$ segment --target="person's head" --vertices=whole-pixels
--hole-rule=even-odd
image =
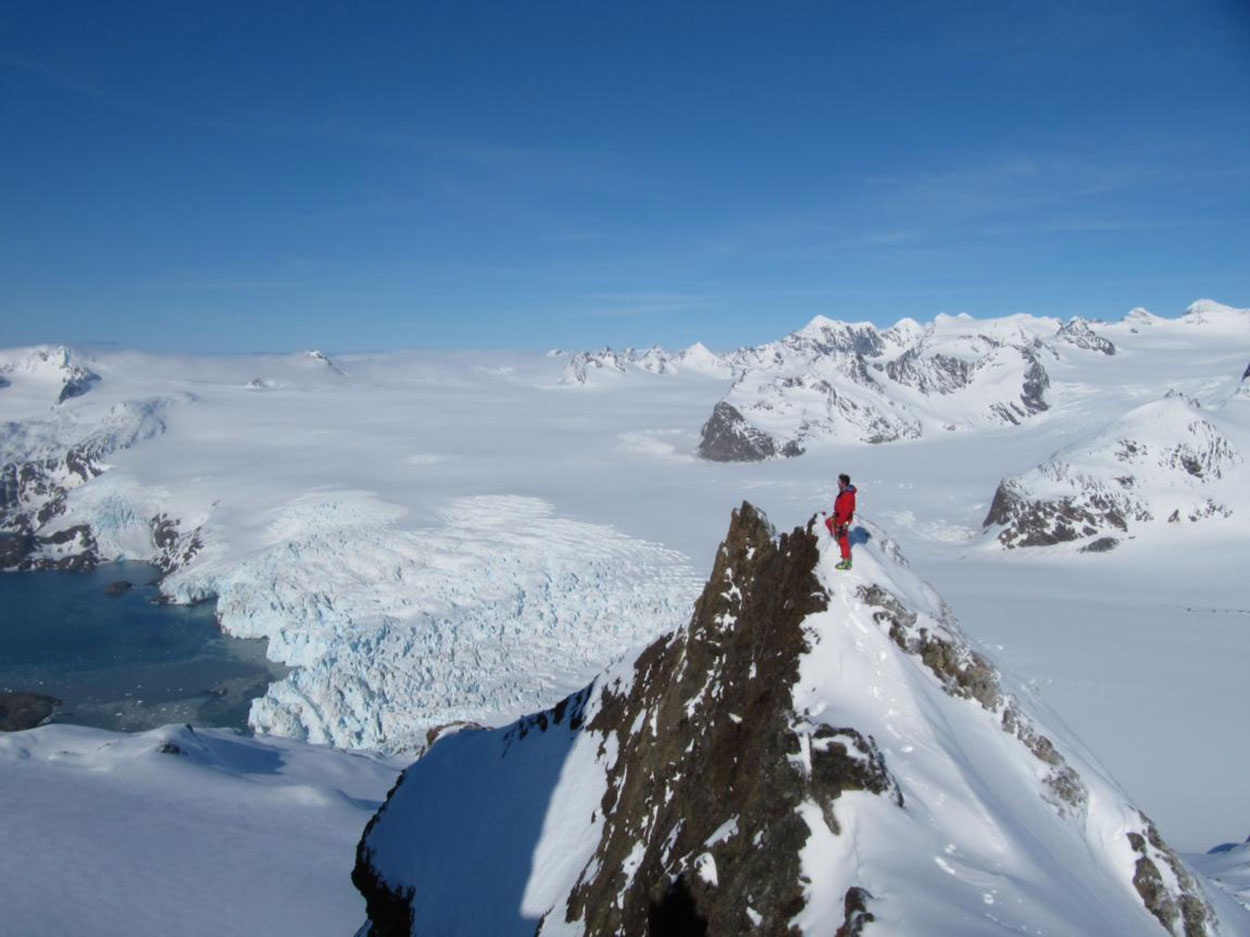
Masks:
[[[850,487],[850,476],[846,474],[839,474],[838,478],[839,490],[842,490]]]

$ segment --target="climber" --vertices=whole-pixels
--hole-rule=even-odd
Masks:
[[[826,518],[825,525],[840,547],[842,559],[835,568],[841,570],[850,570],[852,565],[849,537],[849,526],[853,518],[856,500],[856,488],[851,484],[849,475],[841,473],[838,477],[839,492],[834,503],[833,514]]]

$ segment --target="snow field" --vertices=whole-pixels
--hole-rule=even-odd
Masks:
[[[204,548],[168,585],[187,601],[220,592],[224,627],[270,638],[270,654],[300,667],[256,707],[257,726],[308,738],[397,747],[421,744],[424,725],[462,718],[502,721],[574,688],[624,644],[683,622],[731,508],[749,497],[782,527],[800,524],[831,501],[834,474],[849,470],[859,487],[862,512],[890,521],[891,533],[958,612],[963,625],[1038,689],[1157,821],[1170,842],[1195,851],[1244,834],[1241,786],[1250,758],[1239,716],[1250,703],[1239,665],[1250,652],[1250,635],[1235,626],[1250,597],[1230,565],[1247,548],[1243,512],[1229,493],[1246,479],[1244,462],[1221,483],[1234,516],[1195,523],[1146,525],[1111,554],[1078,556],[1073,545],[1003,552],[979,530],[998,480],[1030,469],[1174,389],[1195,399],[1245,455],[1242,374],[1250,357],[1250,316],[1201,302],[1179,320],[1137,314],[1093,329],[1116,343],[1114,357],[1059,342],[1048,358],[1050,409],[1016,426],[976,429],[883,446],[814,439],[804,457],[749,465],[714,465],[691,459],[699,427],[732,381],[705,349],[659,372],[656,354],[599,385],[560,385],[569,358],[489,353],[325,356],[177,356],[108,351],[72,356],[101,377],[87,393],[55,404],[65,369],[38,383],[23,377],[23,364],[45,360],[27,350],[0,352],[0,417],[5,458],[51,451],[89,436],[130,401],[173,400],[160,414],[163,430],[110,453],[106,473],[73,490],[60,525],[90,522],[106,553],[143,559],[153,552],[146,520],[159,511],[201,531]],[[1055,320],[941,317],[929,326],[905,320],[881,334],[899,350],[931,327],[934,349],[953,354],[969,329],[1007,342],[1055,333]],[[496,496],[509,507],[461,535],[446,512]],[[506,629],[517,602],[533,641]],[[548,509],[528,539],[510,530]],[[1154,757],[1161,734],[1174,760]],[[601,593],[583,610],[580,594]]]
[[[22,937],[62,937],[67,934],[119,937],[179,933],[188,937],[245,934],[261,937],[338,937],[353,932],[364,912],[364,903],[349,881],[355,841],[399,772],[401,763],[365,753],[346,753],[279,738],[246,738],[227,731],[169,727],[130,735],[64,724],[0,736],[0,812],[4,817],[3,847],[0,851],[0,932]]]

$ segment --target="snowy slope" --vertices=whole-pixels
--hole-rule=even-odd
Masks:
[[[58,405],[89,392],[100,378],[78,354],[61,345],[46,345],[0,351],[0,383],[7,419],[21,418],[41,414]]]
[[[1223,890],[1230,894],[1244,907],[1250,910],[1250,840],[1237,844],[1225,844],[1204,854],[1187,857],[1191,866],[1201,872],[1215,887]]]
[[[1250,915],[1223,892],[1206,890],[1105,772],[1029,695],[973,649],[938,596],[909,570],[896,545],[871,524],[859,529],[855,572],[835,572],[836,549],[800,528],[778,541],[754,509],[745,504],[736,515],[690,625],[622,661],[559,706],[501,730],[466,730],[441,739],[408,770],[362,838],[354,879],[369,901],[369,934],[643,934],[670,927],[671,932],[849,934],[910,934],[1093,933],[1109,935],[1240,933],[1250,926]]]
[[[0,865],[0,932],[15,937],[61,937],[70,933],[100,937],[147,937],[175,933],[189,937],[246,934],[256,937],[338,937],[351,932],[363,911],[363,903],[350,884],[351,850],[362,826],[393,782],[398,766],[377,756],[323,749],[288,740],[244,738],[226,731],[168,728],[131,735],[60,725],[0,736],[0,813],[4,818]]]
[[[1215,497],[1236,511],[1230,518],[1152,522],[1161,536],[1131,530],[1111,555],[1081,554],[1067,547],[1004,551],[992,537],[977,541],[995,486],[1077,445],[1175,388],[1245,456],[1239,429],[1250,350],[1245,311],[1201,303],[1175,321],[1137,312],[1120,323],[1087,323],[1116,353],[1064,339],[1058,319],[904,321],[878,334],[887,364],[929,334],[932,352],[954,355],[971,330],[1007,347],[1042,338],[1048,410],[1020,422],[929,434],[888,446],[810,436],[804,458],[724,465],[696,458],[700,427],[729,388],[733,354],[642,351],[653,371],[630,361],[581,387],[561,383],[570,356],[485,353],[342,355],[170,356],[118,351],[69,352],[69,360],[99,376],[87,393],[56,403],[65,377],[52,376],[38,392],[12,367],[0,392],[0,512],[28,517],[30,528],[0,524],[0,566],[151,557],[170,571],[165,590],[183,599],[230,592],[220,606],[227,627],[270,636],[270,650],[298,666],[254,711],[257,727],[346,743],[406,747],[424,740],[421,726],[457,720],[507,720],[576,688],[616,652],[683,622],[729,509],[747,495],[789,525],[830,504],[833,475],[849,470],[860,488],[861,508],[882,518],[954,605],[971,633],[1002,646],[1002,658],[1031,679],[1159,822],[1168,839],[1199,851],[1246,828],[1241,778],[1250,767],[1250,746],[1239,724],[1250,698],[1239,664],[1250,652],[1244,621],[1250,594],[1231,571],[1250,543],[1233,495]],[[1162,731],[1182,763],[1212,763],[1200,778],[1150,756]],[[835,324],[824,345],[873,340],[860,326]],[[959,408],[974,400],[958,392],[925,396],[924,406]],[[0,361],[42,360],[27,349],[0,353]],[[1177,492],[1200,493],[1178,474]],[[79,462],[80,443],[100,458]]]

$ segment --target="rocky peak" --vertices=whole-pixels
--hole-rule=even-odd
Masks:
[[[1111,341],[1100,335],[1094,330],[1088,320],[1078,317],[1074,317],[1061,326],[1056,335],[1057,339],[1080,348],[1098,352],[1110,356],[1116,353],[1115,346]]]
[[[466,729],[442,737],[406,772],[360,840],[353,879],[366,898],[369,918],[361,937],[448,933],[510,936],[724,934],[871,936],[876,919],[927,921],[939,937],[990,937],[1010,928],[1129,937],[1152,933],[1205,937],[1216,934],[1216,914],[1199,884],[1146,818],[1073,745],[1040,724],[986,656],[973,649],[940,599],[909,571],[893,543],[870,523],[857,529],[856,573],[837,573],[813,522],[778,537],[758,509],[745,503],[736,511],[689,624],[620,663],[559,705],[497,730]]]
[[[317,349],[312,349],[305,352],[305,360],[310,364],[314,366],[326,369],[341,376],[346,376],[346,371],[341,368],[329,355],[322,351]]]
[[[712,414],[702,428],[698,451],[700,456],[711,461],[726,462],[760,461],[780,455],[793,457],[804,452],[795,442],[781,446],[768,434],[750,425],[736,408],[722,400],[715,405]]]
[[[873,324],[867,322],[849,323],[830,319],[823,316],[816,316],[805,326],[783,339],[781,344],[794,351],[825,356],[850,355],[877,356],[885,350],[881,334]]]

